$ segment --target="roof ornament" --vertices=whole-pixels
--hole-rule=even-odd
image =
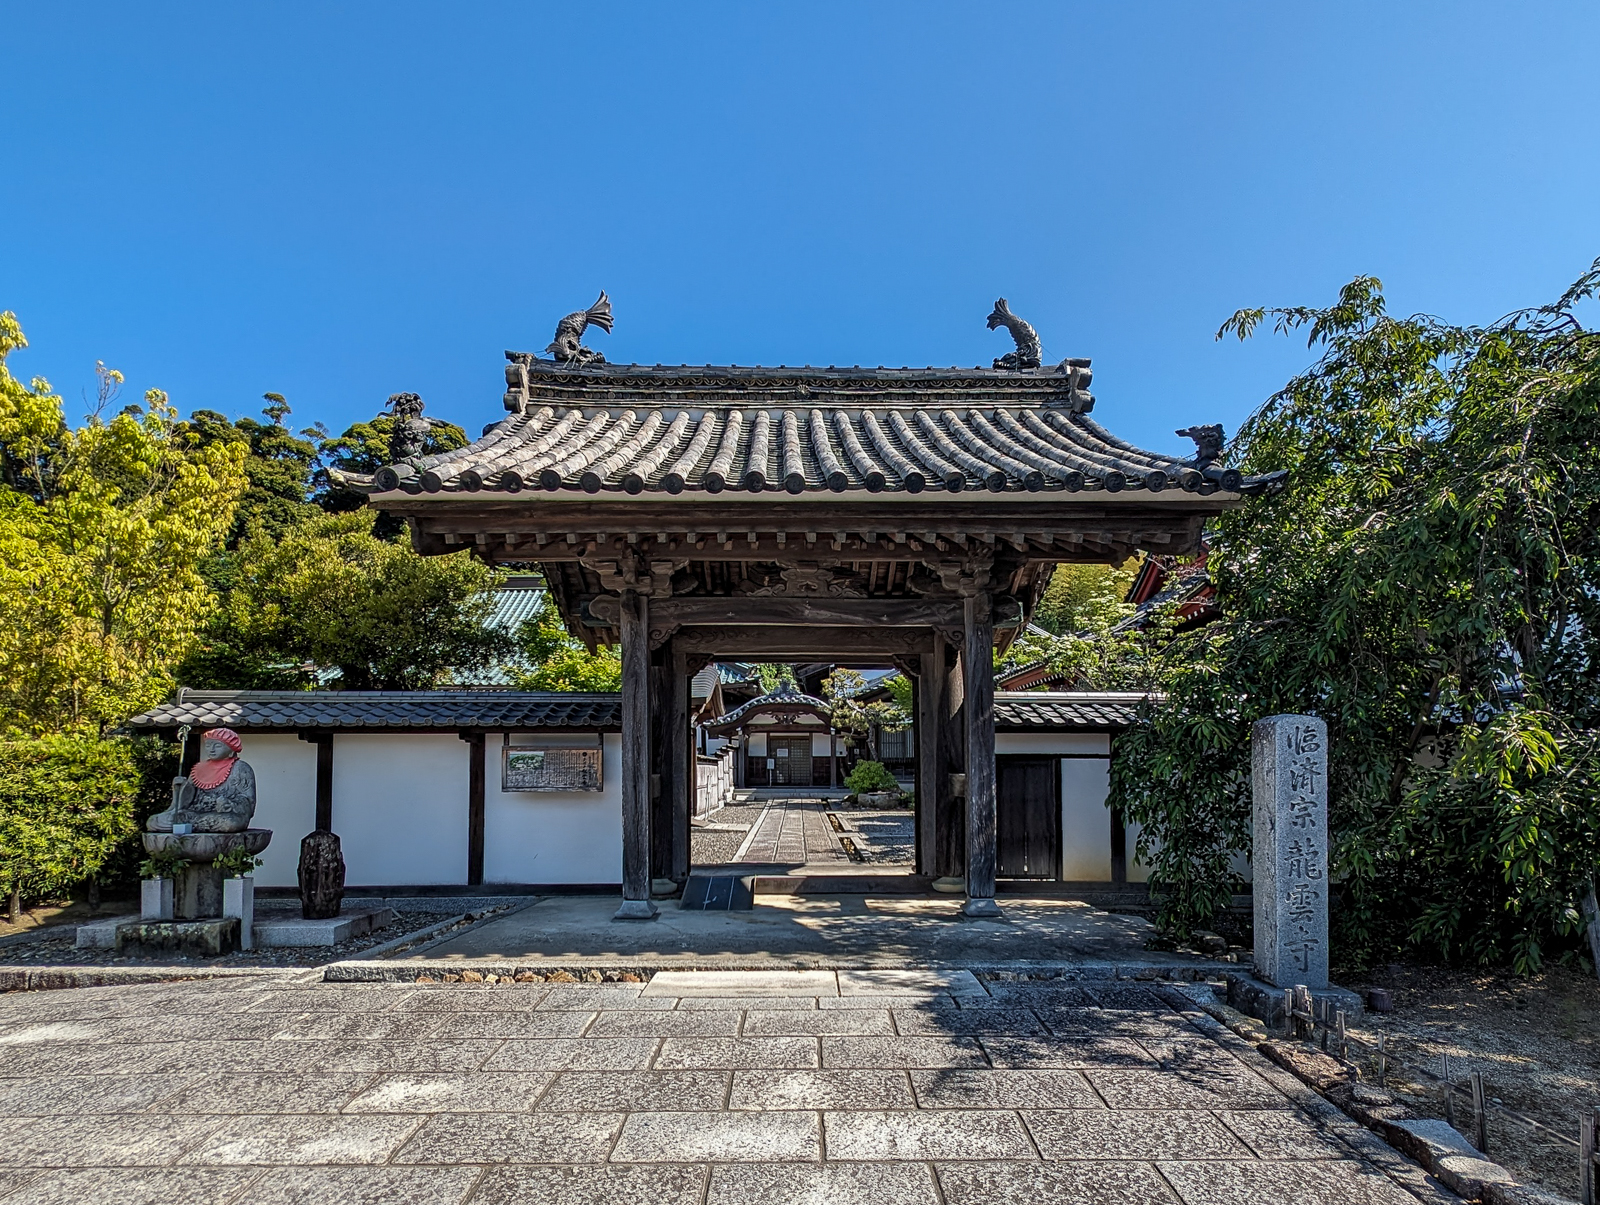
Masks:
[[[1203,469],[1220,458],[1224,443],[1224,430],[1221,424],[1197,425],[1175,431],[1178,436],[1188,438],[1195,442],[1197,449],[1194,459],[1196,466]]]
[[[553,342],[545,349],[558,362],[575,365],[605,364],[605,356],[581,345],[582,335],[591,324],[610,334],[613,321],[609,297],[602,290],[597,301],[585,311],[578,311],[567,315],[559,321]]]
[[[1041,367],[1042,355],[1041,344],[1034,327],[1011,312],[1006,299],[1002,297],[996,303],[987,320],[988,329],[994,330],[1003,325],[1008,329],[1016,343],[1016,351],[995,359],[992,368],[999,370],[1035,369]]]
[[[416,393],[397,393],[389,397],[387,406],[394,418],[389,441],[389,464],[394,465],[409,464],[415,466],[424,453],[428,437],[433,426],[444,424],[438,420],[423,417],[424,402]]]

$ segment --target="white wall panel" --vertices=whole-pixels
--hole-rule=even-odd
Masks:
[[[622,871],[621,738],[617,733],[604,735],[600,792],[502,792],[501,787],[501,735],[490,733],[486,740],[485,833],[485,883],[620,884]],[[594,737],[582,734],[572,741],[592,747]]]
[[[1112,878],[1110,816],[1105,803],[1109,790],[1109,759],[1077,757],[1061,760],[1062,790],[1062,877],[1066,881],[1110,882]]]
[[[1109,734],[1060,732],[998,732],[996,738],[996,754],[1094,754],[1109,757],[1110,739]]]
[[[272,842],[262,854],[263,864],[254,874],[258,886],[297,886],[300,841],[315,828],[316,746],[291,734],[243,734],[242,759],[253,768],[257,786],[257,807],[250,826],[273,831]]]
[[[349,886],[388,885],[465,884],[467,866],[468,786],[469,745],[454,734],[339,734],[334,735],[333,830],[340,835]]]

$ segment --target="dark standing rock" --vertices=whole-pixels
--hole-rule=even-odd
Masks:
[[[1392,993],[1387,989],[1373,988],[1367,992],[1367,1008],[1373,1013],[1388,1013],[1393,1011]]]
[[[298,881],[304,919],[325,919],[337,917],[341,909],[345,878],[345,865],[342,855],[339,836],[332,832],[318,830],[303,838],[298,871]]]

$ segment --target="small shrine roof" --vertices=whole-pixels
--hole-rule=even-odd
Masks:
[[[190,725],[196,728],[220,726],[255,732],[314,730],[395,731],[483,729],[524,732],[548,729],[621,731],[621,695],[612,693],[569,693],[484,690],[436,691],[214,691],[180,688],[175,698],[126,721],[134,731],[158,731]]]
[[[738,728],[755,715],[768,710],[782,710],[805,711],[827,717],[832,709],[824,700],[805,694],[788,683],[780,685],[777,690],[749,701],[704,725],[708,732],[726,731]]]

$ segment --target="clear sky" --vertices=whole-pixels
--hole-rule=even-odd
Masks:
[[[77,412],[98,358],[128,373],[129,390],[161,385],[181,408],[255,414],[267,389],[288,395],[295,418],[341,429],[405,389],[473,432],[501,415],[503,349],[542,350],[560,316],[610,291],[617,327],[588,341],[616,362],[983,365],[1012,346],[983,322],[998,295],[1038,328],[1047,357],[1093,356],[1098,419],[1147,448],[1187,451],[1174,426],[1241,419],[1309,358],[1302,341],[1213,342],[1216,327],[1241,305],[1326,303],[1352,274],[1381,276],[1394,309],[1478,322],[1552,298],[1600,252],[1600,4],[1431,3],[773,4],[143,4],[18,2],[0,12],[0,309],[15,309],[34,346],[11,360],[17,375],[45,374]]]

